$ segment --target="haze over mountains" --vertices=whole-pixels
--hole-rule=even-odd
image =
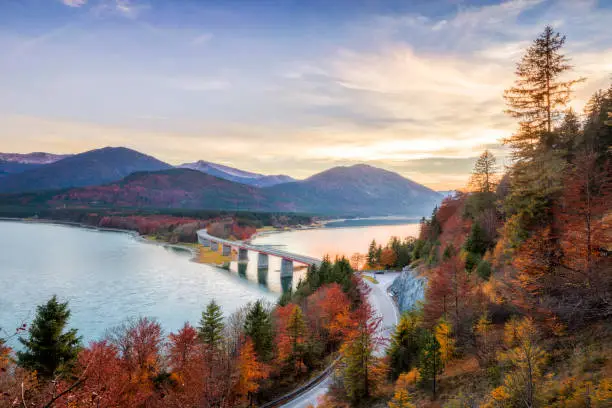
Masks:
[[[173,208],[300,212],[343,215],[427,215],[443,196],[430,189],[395,173],[363,164],[346,167],[336,167],[314,175],[304,180],[296,180],[284,175],[262,175],[204,161],[185,164],[175,167],[142,153],[122,147],[107,147],[61,158],[48,164],[27,164],[12,160],[10,169],[0,180],[0,202],[23,203],[31,199],[33,192],[49,206],[88,207]]]
[[[196,170],[214,176],[239,183],[260,187],[266,187],[278,184],[295,181],[292,177],[285,175],[265,175],[246,171],[223,165],[201,160],[193,163],[187,163],[177,166],[180,168],[186,168]]]

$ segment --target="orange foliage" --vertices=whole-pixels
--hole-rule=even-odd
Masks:
[[[338,344],[347,334],[348,329],[350,325],[350,301],[340,286],[334,283],[321,287],[307,299],[307,306],[308,316],[312,333],[317,335],[327,345],[332,347]]]
[[[386,269],[390,268],[391,267],[396,263],[397,258],[395,253],[393,249],[391,248],[385,247],[382,251],[381,253],[380,260],[381,265]]]
[[[245,401],[249,399],[251,395],[259,389],[259,381],[263,379],[267,378],[269,370],[265,365],[257,361],[257,357],[252,340],[248,337],[239,354],[237,364],[237,368],[239,375],[234,391],[240,400]]]

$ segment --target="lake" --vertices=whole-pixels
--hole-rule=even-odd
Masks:
[[[214,297],[227,315],[248,302],[261,298],[274,302],[282,291],[295,286],[306,270],[297,268],[292,279],[280,278],[280,260],[270,257],[270,266],[267,272],[257,271],[256,260],[244,265],[233,262],[229,271],[193,262],[189,251],[147,243],[128,233],[100,231],[53,224],[13,222],[1,221],[0,227],[0,325],[6,335],[25,322],[29,323],[35,314],[36,305],[43,303],[53,294],[69,301],[72,312],[71,325],[77,328],[86,341],[101,338],[107,329],[120,324],[126,317],[147,316],[158,318],[166,331],[176,331],[186,320],[196,326],[203,308]],[[365,253],[372,238],[384,244],[390,236],[407,236],[416,234],[418,224],[403,225],[344,228],[330,228],[284,232],[257,237],[253,242],[257,244],[282,245],[290,251],[314,256]]]

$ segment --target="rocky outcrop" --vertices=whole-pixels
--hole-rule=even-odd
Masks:
[[[405,268],[399,276],[394,281],[388,289],[397,301],[400,312],[404,312],[410,310],[416,306],[416,303],[424,298],[426,283],[427,282],[425,278],[417,275],[415,271]]]

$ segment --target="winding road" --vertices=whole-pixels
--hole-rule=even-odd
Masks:
[[[382,317],[381,334],[384,338],[389,339],[393,330],[399,319],[399,312],[392,298],[388,295],[387,290],[397,276],[399,276],[400,272],[391,272],[374,276],[379,284],[374,284],[368,280],[364,280],[368,286],[372,289],[368,297],[370,303],[378,316]],[[282,406],[288,408],[305,408],[311,405],[316,407],[318,398],[326,394],[332,381],[332,375],[329,375],[317,385],[308,391]],[[385,351],[385,347],[381,346],[376,352],[378,356],[382,356]]]

